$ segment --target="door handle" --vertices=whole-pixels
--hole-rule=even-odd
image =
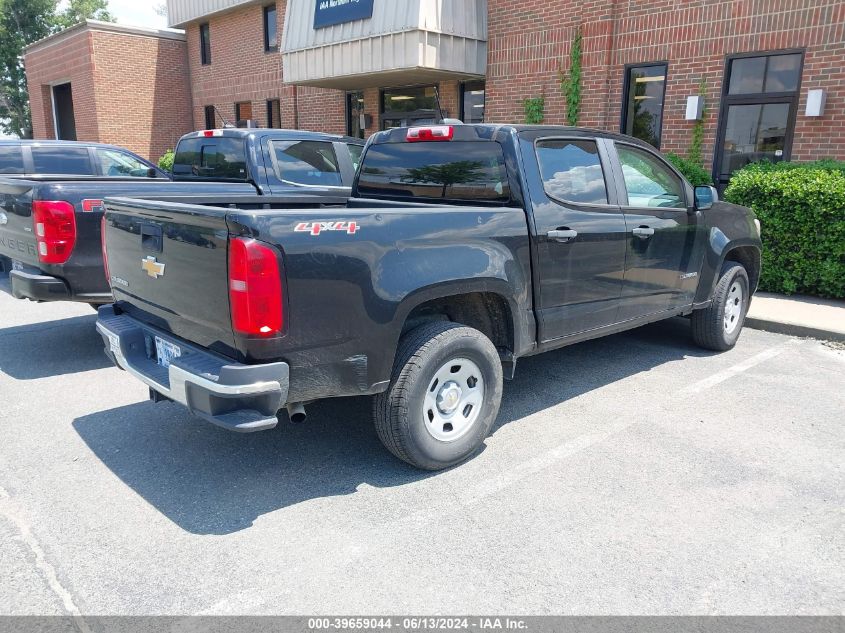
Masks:
[[[647,239],[655,234],[655,229],[643,226],[637,228],[633,229],[632,233],[637,236],[641,239]]]
[[[577,237],[578,234],[577,231],[568,229],[558,229],[547,232],[547,237],[552,240],[562,242],[567,242]]]

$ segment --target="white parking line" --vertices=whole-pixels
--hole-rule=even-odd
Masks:
[[[785,351],[791,346],[796,345],[801,343],[801,341],[793,339],[762,352],[744,361],[690,385],[681,390],[679,394],[686,395],[699,393],[753,368],[768,360],[772,359]]]

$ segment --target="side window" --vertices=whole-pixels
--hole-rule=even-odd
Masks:
[[[359,167],[363,150],[363,146],[359,145],[349,144],[347,146],[349,151],[351,160],[354,168],[357,172],[358,167]]]
[[[634,147],[617,143],[616,147],[622,169],[628,197],[628,205],[632,207],[646,207],[687,208],[682,181],[659,159],[648,152]]]
[[[307,141],[272,141],[274,161],[278,178],[285,181],[303,185],[324,186],[340,186],[342,183],[337,160],[332,144],[327,142]]]
[[[95,153],[103,175],[107,176],[138,177],[147,177],[149,169],[147,165],[131,155],[120,151],[96,148]]]
[[[53,175],[94,175],[89,157],[89,153],[87,148],[63,146],[44,146],[31,148],[35,173]]]
[[[597,146],[595,141],[550,139],[537,141],[536,151],[545,191],[552,198],[576,203],[599,204],[608,204],[607,189]]]
[[[6,146],[0,146],[0,174],[20,174],[24,173],[22,150],[20,146],[16,145],[10,145]]]

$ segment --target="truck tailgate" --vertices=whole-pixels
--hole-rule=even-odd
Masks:
[[[35,236],[33,230],[32,217],[32,184],[22,181],[18,183],[11,179],[0,180],[0,254],[28,265],[37,267],[39,263]]]
[[[235,342],[230,320],[228,289],[228,233],[225,210],[170,203],[123,199],[106,200],[107,211],[105,223],[109,276],[115,300],[122,310],[163,330],[228,356],[234,355]]]

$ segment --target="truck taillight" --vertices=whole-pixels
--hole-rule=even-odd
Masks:
[[[101,245],[106,281],[110,284],[110,275],[108,263],[108,257],[106,243],[106,228],[107,224],[105,215],[103,215],[101,219]]]
[[[43,201],[37,200],[32,202],[32,218],[37,244],[39,262],[47,264],[63,264],[69,259],[76,242],[76,224],[74,208],[70,203],[63,201]]]
[[[236,333],[249,336],[268,338],[279,335],[283,328],[283,292],[278,258],[274,250],[253,239],[245,238],[232,238],[229,244],[229,291],[232,326]]]
[[[426,127],[413,127],[408,129],[406,137],[406,142],[441,141],[449,141],[453,139],[454,135],[454,127],[450,126],[428,126]]]

